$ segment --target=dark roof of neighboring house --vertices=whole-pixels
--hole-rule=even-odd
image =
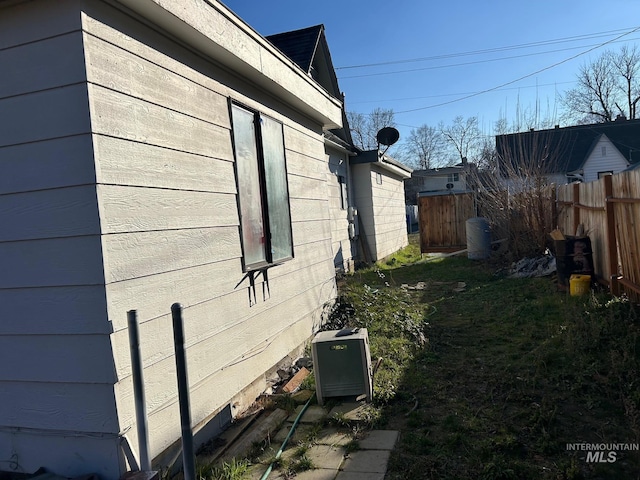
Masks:
[[[338,86],[336,77],[324,31],[324,25],[318,25],[293,31],[276,34],[264,37],[314,79],[331,94],[338,98],[342,98]]]
[[[265,38],[309,75],[330,94],[344,102],[343,96],[339,88],[326,38],[324,25],[321,24],[293,31],[270,35]],[[345,112],[343,107],[343,122],[344,128],[332,130],[333,134],[352,145],[353,143]]]
[[[557,172],[575,172],[582,168],[585,162],[600,138],[604,134],[630,163],[640,162],[640,120],[622,120],[613,122],[540,130],[496,136],[496,149],[500,157],[504,160],[510,159],[514,164],[536,162],[548,173]]]
[[[636,162],[636,163],[631,165],[623,171],[630,171],[638,169],[640,169],[640,162]]]
[[[269,41],[303,69],[305,72],[309,73],[311,65],[323,26],[321,25],[314,26],[298,30],[271,35],[266,37]]]

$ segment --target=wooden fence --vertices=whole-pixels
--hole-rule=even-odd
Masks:
[[[574,235],[580,223],[584,226],[584,230],[591,240],[595,273],[599,280],[608,285],[615,296],[623,292],[635,301],[640,299],[640,171],[636,170],[603,177],[597,181],[557,186],[556,206],[558,228],[568,235]]]
[[[474,201],[471,193],[450,194],[418,197],[419,225],[421,253],[437,251],[453,251],[466,248],[466,220],[475,216]]]

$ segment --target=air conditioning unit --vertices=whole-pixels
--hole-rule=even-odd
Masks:
[[[372,371],[367,328],[359,329],[348,329],[319,332],[312,341],[312,351],[317,399],[319,404],[323,405],[325,399],[331,397],[358,396],[365,395],[368,402],[372,400]]]

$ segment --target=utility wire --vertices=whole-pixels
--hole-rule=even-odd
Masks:
[[[457,93],[450,93],[444,94],[413,97],[407,97],[392,99],[359,101],[353,102],[349,102],[350,105],[368,103],[374,103],[378,104],[384,102],[392,102],[407,101],[423,99],[447,97],[465,95],[472,95],[480,92],[459,92]],[[576,81],[566,81],[564,82],[557,82],[523,86],[503,88],[494,91],[521,90],[529,88],[538,88],[542,87],[576,83]]]
[[[340,80],[355,78],[389,75],[401,73],[409,73],[418,71],[431,70],[470,65],[479,64],[527,57],[539,55],[545,55],[551,53],[555,53],[589,47],[594,47],[598,48],[602,44],[593,44],[589,45],[585,45],[560,49],[517,55],[488,59],[459,63],[433,66],[402,70],[398,70],[365,74],[346,76],[341,76]],[[617,41],[613,40],[610,43]]]
[[[604,37],[628,31],[629,28],[614,30],[574,36],[557,39],[540,41],[486,49],[431,56],[399,60],[395,60],[366,64],[355,65],[336,67],[336,70],[346,69],[367,68],[367,67],[380,66],[435,60],[477,55],[491,53],[541,46],[559,44]]]
[[[515,79],[493,87],[456,99],[441,103],[418,108],[395,112],[397,114],[407,113],[434,108],[458,102],[500,89],[518,82],[524,79],[529,78],[540,73],[551,69],[575,59],[590,52],[614,42],[624,37],[634,33],[640,30],[640,26],[639,26],[610,40],[588,49],[575,55],[533,72]]]

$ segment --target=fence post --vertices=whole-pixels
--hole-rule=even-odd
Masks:
[[[607,261],[609,269],[610,281],[610,290],[612,295],[619,296],[618,267],[617,241],[616,234],[615,209],[614,202],[610,200],[613,198],[612,176],[608,175],[603,178],[604,182],[605,198],[606,224],[607,252]]]
[[[570,235],[575,235],[579,225],[580,225],[580,183],[574,183],[573,186],[572,205],[573,203],[573,230]]]
[[[558,228],[558,207],[557,202],[558,204],[557,191],[557,185],[553,184],[551,187],[551,225],[549,226],[551,230]]]
[[[140,341],[138,320],[137,319],[137,310],[131,310],[127,312],[132,370],[135,404],[136,420],[138,437],[140,470],[145,471],[151,471],[151,462],[149,454],[149,446],[148,425],[143,374],[143,369],[140,349],[139,346]]]
[[[187,373],[186,354],[184,344],[184,329],[182,313],[182,306],[178,303],[174,303],[171,307],[174,336],[175,357],[178,386],[180,417],[181,417],[183,472],[185,480],[195,480],[195,460],[190,410],[189,389]]]

